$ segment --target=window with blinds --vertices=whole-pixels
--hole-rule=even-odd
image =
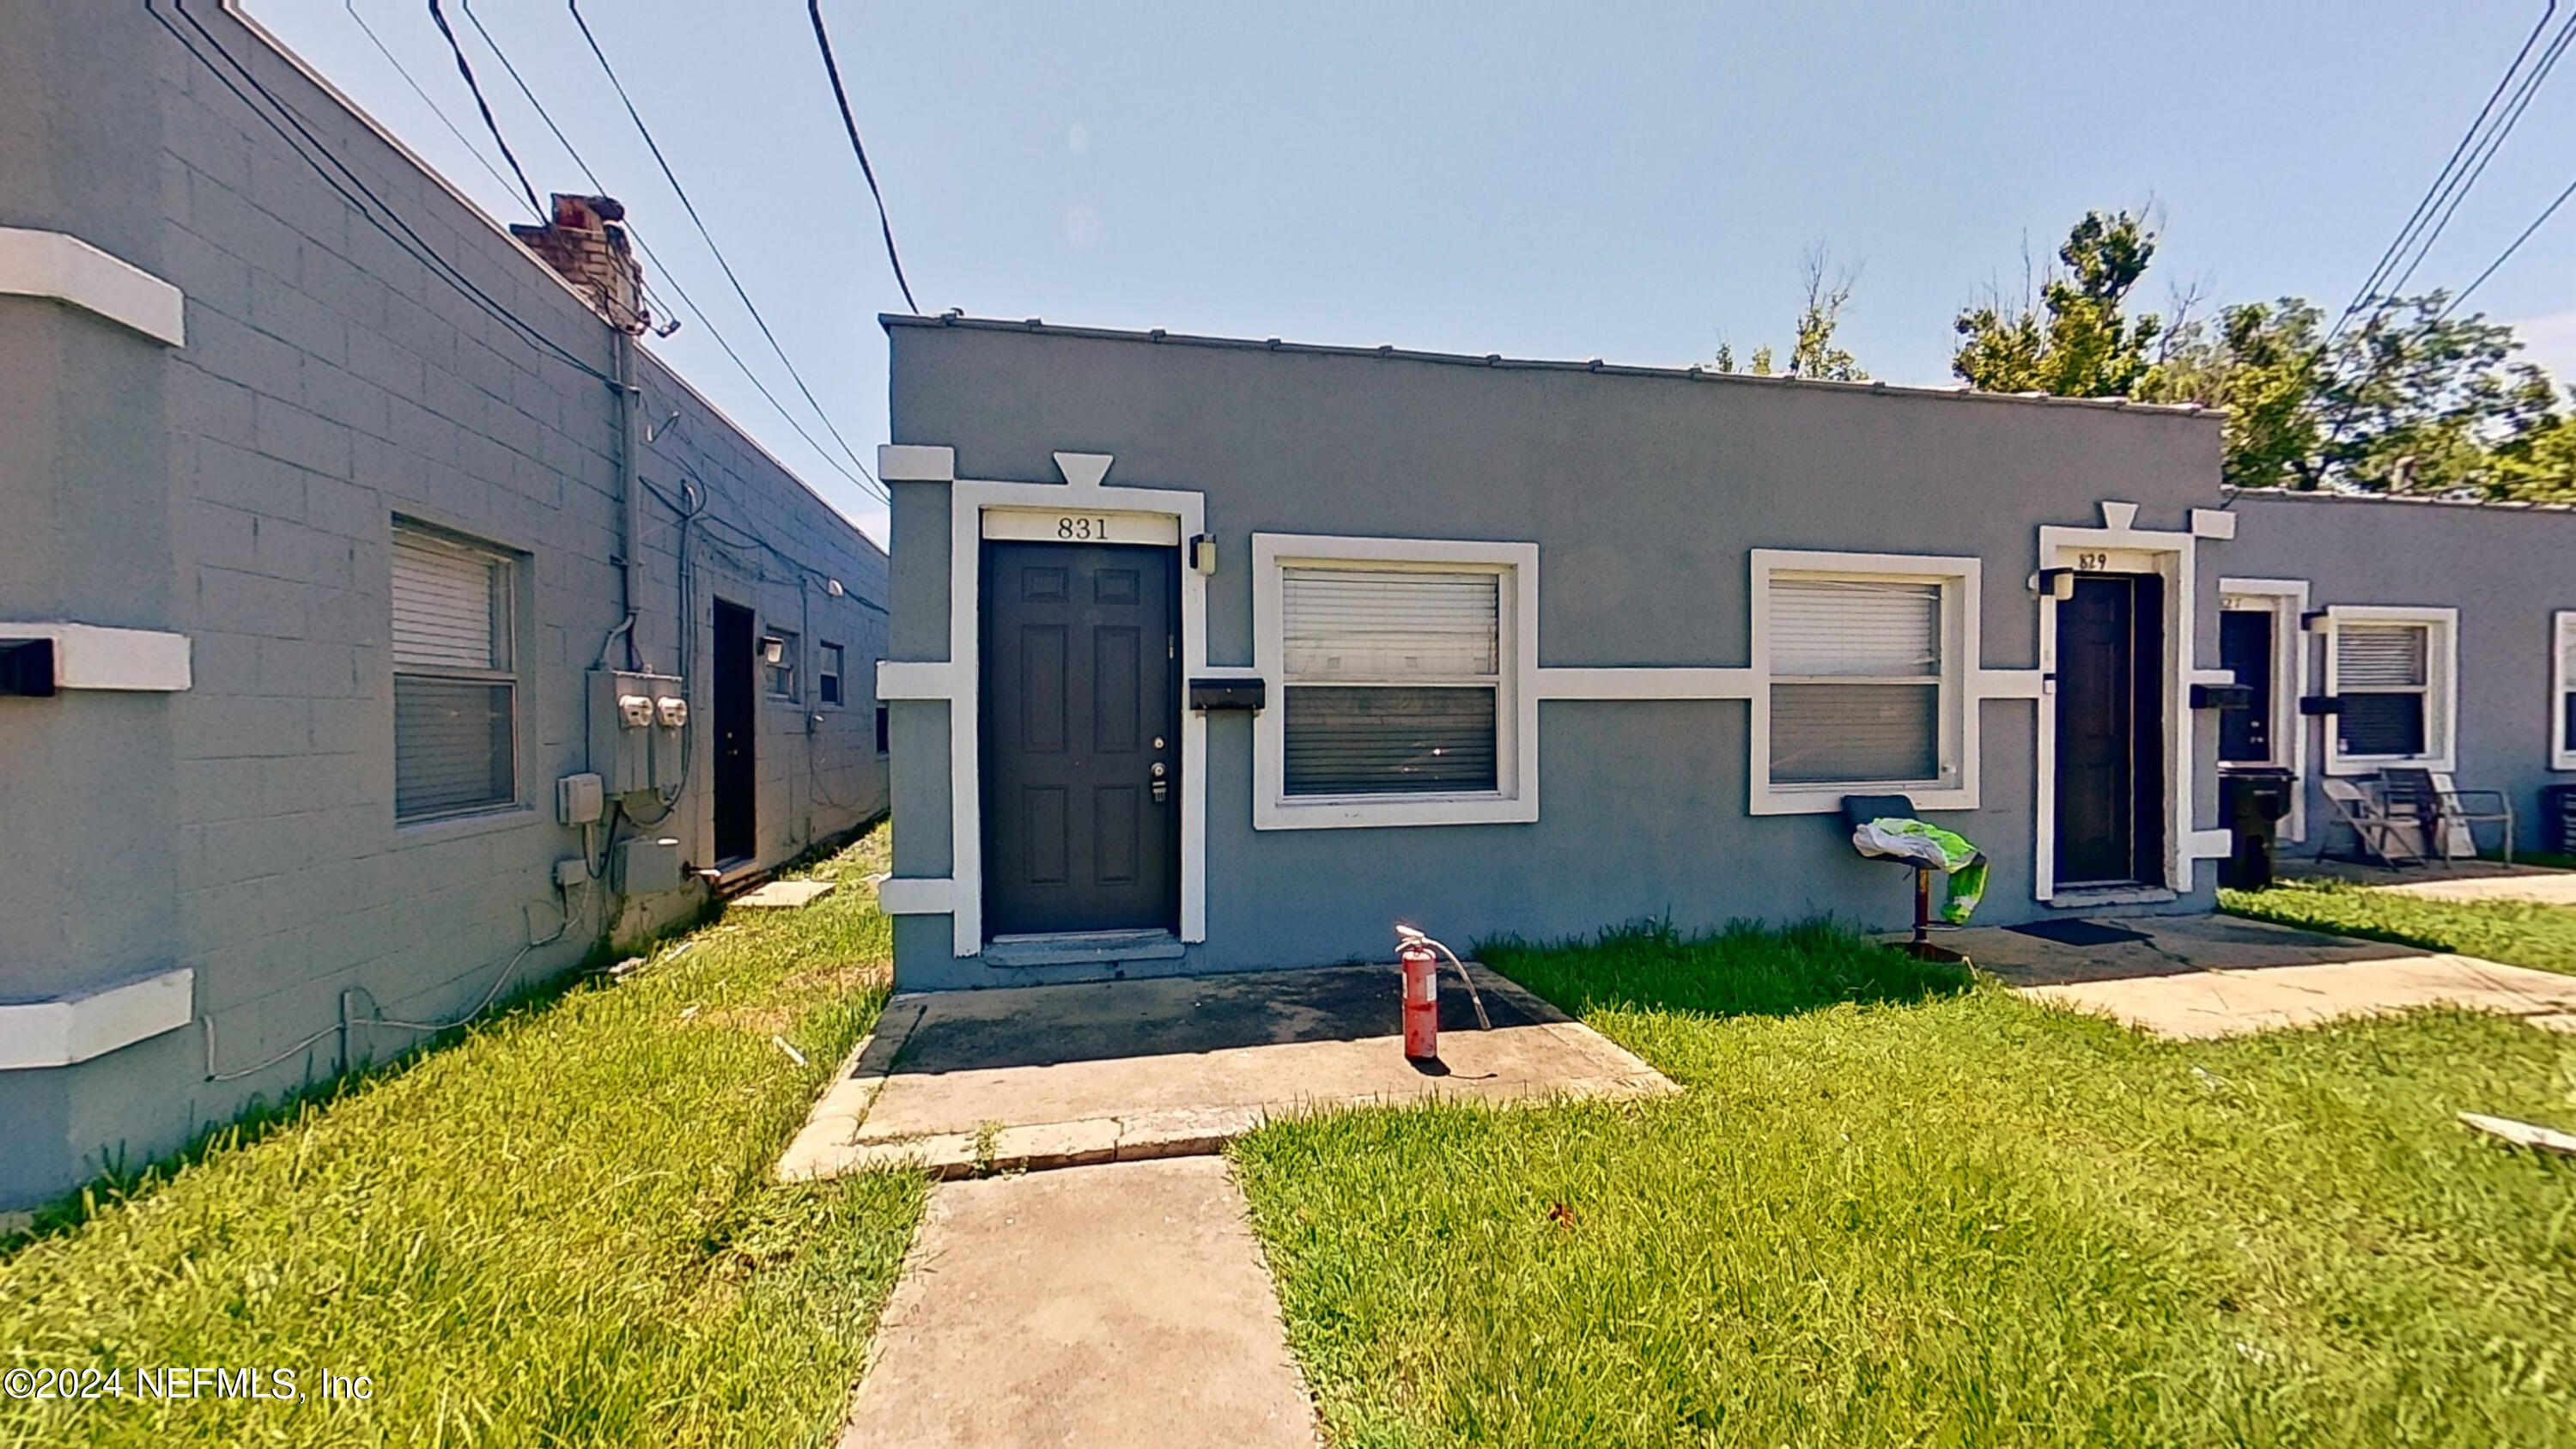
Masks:
[[[2342,698],[2342,712],[2335,717],[2341,752],[2349,756],[2376,758],[2416,758],[2431,754],[2432,628],[2430,624],[2338,621],[2335,630],[2336,693]]]
[[[1770,780],[1777,785],[1858,785],[1930,783],[1942,778],[1944,590],[1935,582],[1772,575],[1767,582]]]
[[[2554,676],[2556,733],[2554,741],[2552,767],[2558,769],[2576,769],[2576,611],[2561,611],[2554,616],[2556,660]]]
[[[515,689],[511,643],[511,569],[504,557],[397,524],[392,539],[391,587],[396,813],[398,821],[427,819],[505,805],[515,800]]]
[[[1292,797],[1492,792],[1498,787],[1501,676],[1501,576],[1493,572],[1289,568],[1283,571],[1284,792]]]

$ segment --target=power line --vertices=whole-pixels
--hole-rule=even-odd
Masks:
[[[809,14],[816,39],[847,134],[880,216],[881,229],[889,261],[908,308],[917,315],[920,311],[904,275],[883,197],[864,148],[826,30],[819,0],[809,0]]]
[[[630,220],[626,224],[629,234],[665,284],[772,409],[813,450],[817,458],[859,490],[882,501],[889,501],[885,489],[863,465],[856,476],[832,456],[768,387],[699,306]],[[460,0],[460,8],[523,96],[596,193],[609,189],[559,126],[507,54],[473,10],[471,0]]]
[[[145,0],[145,9],[196,60],[270,129],[363,219],[461,295],[535,345],[604,383],[615,386],[615,379],[549,337],[491,297],[425,241],[304,123],[295,111],[265,86],[258,77],[186,8],[185,0],[170,0],[170,8],[240,75],[239,81],[216,64],[150,0]],[[275,113],[251,100],[255,91]]]
[[[505,162],[509,165],[532,209],[542,221],[547,217],[547,211],[510,148],[476,80],[461,44],[443,13],[440,0],[427,0],[428,11],[436,27],[449,46],[459,72]]]
[[[2543,226],[2560,207],[2576,194],[2576,181],[2572,181],[2516,238],[2512,243],[2453,299],[2443,312],[2444,317],[2456,309],[2515,254],[2526,241]]]
[[[2329,343],[2377,297],[2394,293],[2409,280],[2519,118],[2538,86],[2576,31],[2576,16],[2544,50],[2539,64],[2526,73],[2524,67],[2556,14],[2558,0],[2549,0],[2540,18],[2406,221],[2329,332]]]
[[[355,0],[343,0],[347,13],[415,95],[485,173],[506,190],[509,182],[428,93],[358,11]]]
[[[568,8],[589,47],[673,191],[737,295],[824,426],[854,464],[867,473],[866,465],[841,435],[788,356],[712,236],[622,84],[578,8],[578,0],[567,0]]]

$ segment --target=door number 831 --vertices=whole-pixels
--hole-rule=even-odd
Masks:
[[[1103,516],[1062,516],[1056,519],[1055,532],[1058,539],[1078,541],[1106,541],[1110,534],[1110,520]]]

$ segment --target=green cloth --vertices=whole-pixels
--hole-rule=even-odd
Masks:
[[[1951,925],[1965,924],[1982,898],[1987,881],[1987,863],[1980,850],[1964,837],[1921,820],[1901,817],[1887,817],[1870,821],[1856,834],[1855,844],[1867,853],[1888,855],[1944,870],[1946,890],[1941,918]],[[1881,839],[1864,841],[1862,837],[1875,832]]]

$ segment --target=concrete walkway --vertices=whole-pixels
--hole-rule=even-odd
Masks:
[[[839,1449],[1033,1449],[1037,1446],[1114,1449],[1313,1449],[1318,1442],[1309,1396],[1291,1359],[1261,1254],[1245,1220],[1245,1205],[1221,1158],[1195,1157],[945,1183],[937,1187],[879,1334],[879,1353],[859,1391]]]
[[[2212,1039],[2426,1007],[2451,1007],[2517,1016],[2549,1030],[2576,1031],[2576,977],[2466,957],[2311,933],[2262,922],[2222,916],[2177,916],[2108,921],[2100,923],[2132,938],[2074,947],[2003,929],[1976,929],[1940,938],[2032,999],[2110,1018],[2170,1040]]]
[[[1508,980],[1471,965],[1494,1028],[1480,1031],[1463,988],[1444,970],[1440,1063],[1426,1070],[1402,1056],[1398,976],[1393,966],[1356,966],[903,996],[890,1004],[876,1031],[828,1088],[776,1170],[790,1181],[910,1163],[942,1177],[1212,1153],[1272,1115],[1300,1110],[1445,1098],[1496,1102],[1661,1095],[1678,1089],[1646,1063]]]

